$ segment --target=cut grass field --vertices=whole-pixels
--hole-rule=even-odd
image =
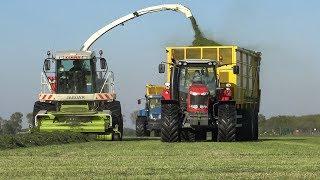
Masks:
[[[0,174],[1,178],[27,178],[32,179],[36,178],[41,179],[48,178],[52,179],[61,178],[89,179],[96,178],[160,178],[204,179],[211,178],[250,178],[254,179],[267,178],[300,178],[298,179],[312,178],[316,179],[320,177],[320,137],[282,137],[278,138],[264,138],[257,142],[218,143],[214,142],[180,143],[163,143],[158,140],[150,140],[128,139],[121,142],[106,142],[98,141],[74,144],[54,145],[4,150],[0,151]]]

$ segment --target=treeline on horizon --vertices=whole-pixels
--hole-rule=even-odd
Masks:
[[[320,114],[310,115],[295,116],[283,115],[275,116],[268,118],[260,114],[259,117],[259,131],[260,135],[314,135],[320,135]]]

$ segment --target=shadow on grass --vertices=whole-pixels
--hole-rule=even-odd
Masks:
[[[160,141],[160,137],[125,137],[124,136],[123,141]]]
[[[270,141],[279,141],[294,142],[299,142],[307,140],[304,138],[296,138],[284,137],[284,138],[282,137],[280,138],[262,138],[258,140],[259,142]]]

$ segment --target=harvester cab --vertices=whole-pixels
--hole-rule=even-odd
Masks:
[[[145,104],[144,108],[139,110],[136,121],[136,135],[139,137],[146,136],[150,136],[151,132],[154,131],[154,135],[156,136],[160,136],[161,114],[161,101],[163,98],[161,94],[162,92],[165,88],[164,86],[156,85],[150,85],[150,84],[146,86]],[[141,104],[142,99],[138,99],[138,104]]]
[[[115,99],[113,71],[109,71],[105,58],[102,57],[103,52],[99,51],[100,56],[96,57],[95,53],[90,51],[67,51],[57,52],[53,55],[48,51],[47,53],[48,57],[44,60],[43,71],[41,77],[41,92],[39,95],[39,101],[35,102],[33,114],[35,121],[33,126],[38,130],[43,132],[64,131],[91,133],[96,133],[100,139],[115,140],[121,140],[123,131],[123,125],[120,102]]]

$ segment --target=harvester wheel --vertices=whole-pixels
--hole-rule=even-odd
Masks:
[[[142,116],[138,116],[136,120],[136,136],[139,137],[145,136],[147,135],[146,124],[147,118]]]
[[[180,109],[178,104],[170,103],[166,104],[162,104],[162,116],[161,135],[161,140],[164,142],[176,142],[180,140],[180,125],[181,127],[180,118]]]
[[[117,140],[122,140],[123,132],[123,119],[121,111],[121,106],[119,101],[113,101],[111,102],[105,102],[103,108],[105,110],[109,110],[111,111],[112,121],[112,126],[115,127],[115,125],[118,125],[118,130],[121,134],[119,139]],[[116,134],[115,132],[114,134]]]
[[[236,107],[233,105],[227,104],[223,104],[218,107],[218,131],[217,140],[221,142],[228,142],[235,141],[236,135]]]
[[[33,120],[35,120],[35,117],[39,111],[44,110],[51,111],[55,111],[56,109],[56,105],[51,103],[37,101],[34,103],[33,114]],[[35,121],[32,121],[31,128],[34,128],[35,126]]]

